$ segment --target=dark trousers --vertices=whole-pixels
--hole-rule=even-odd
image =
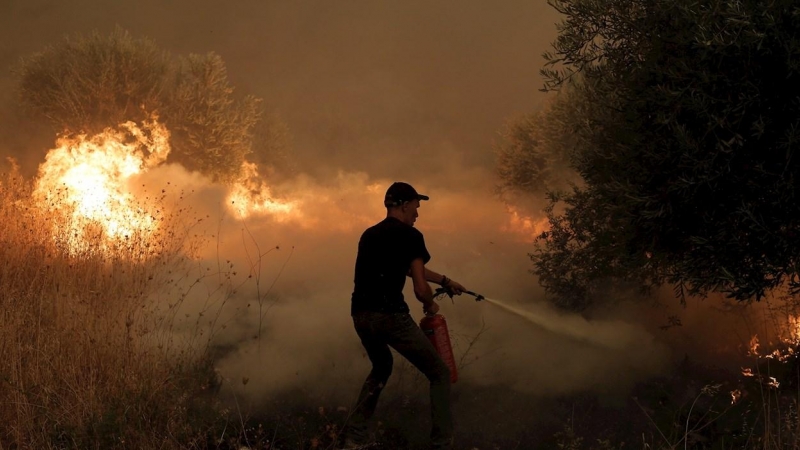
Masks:
[[[355,408],[346,429],[346,435],[357,441],[367,438],[369,419],[373,416],[380,394],[392,371],[393,359],[389,346],[393,348],[424,374],[430,382],[430,397],[432,426],[431,437],[433,448],[452,448],[453,428],[450,407],[450,373],[448,368],[411,316],[406,313],[357,312],[353,316],[354,326],[373,366],[363,385]]]

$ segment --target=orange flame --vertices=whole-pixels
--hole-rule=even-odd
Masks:
[[[757,335],[753,335],[749,343],[748,350],[748,356],[757,356],[759,355],[758,351],[760,344],[759,340]]]
[[[538,220],[520,213],[516,207],[510,205],[506,207],[509,214],[508,222],[502,227],[502,231],[517,235],[523,243],[533,243],[538,236],[549,229],[549,222],[546,216]]]
[[[322,233],[329,232],[345,232],[370,225],[376,217],[385,212],[381,199],[384,183],[371,182],[365,173],[340,171],[335,179],[327,180],[325,184],[321,184],[306,175],[299,175],[281,185],[282,192],[291,192],[291,201],[274,196],[272,188],[260,177],[256,164],[246,163],[242,167],[242,175],[236,184],[231,187],[226,198],[228,206],[238,218],[245,219],[251,217],[263,218],[268,217],[277,223],[289,223],[300,228]]]
[[[242,166],[240,179],[232,187],[227,198],[228,203],[236,214],[241,218],[246,218],[254,215],[271,214],[279,223],[293,219],[298,219],[302,217],[297,202],[284,201],[273,198],[270,187],[260,178],[256,164],[245,162]]]
[[[742,391],[740,389],[736,389],[732,391],[730,391],[731,399],[731,405],[734,405],[741,399],[742,395]]]
[[[800,345],[800,317],[792,315],[789,315],[788,320],[787,332],[788,336],[784,340],[787,344]]]
[[[54,225],[54,233],[66,240],[71,252],[102,251],[107,248],[96,248],[97,243],[92,243],[87,230],[99,227],[106,244],[123,241],[136,235],[150,235],[158,226],[157,219],[149,212],[147,207],[136,201],[128,186],[132,177],[163,162],[169,153],[169,134],[163,126],[153,120],[144,124],[141,129],[131,121],[120,125],[120,130],[107,129],[102,133],[89,137],[85,135],[58,138],[57,147],[48,153],[44,163],[40,165],[33,196],[37,204],[46,211],[62,213],[66,216],[66,222]]]

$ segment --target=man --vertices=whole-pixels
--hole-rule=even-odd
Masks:
[[[416,298],[420,301],[426,314],[435,314],[439,310],[428,282],[435,282],[445,287],[453,294],[459,295],[466,290],[462,285],[425,267],[430,258],[421,232],[414,228],[421,200],[429,200],[428,196],[419,194],[409,183],[396,182],[387,189],[384,201],[387,211],[387,218],[363,232],[359,243],[355,268],[354,289],[351,301],[351,313],[356,331],[373,366],[362,388],[355,408],[344,433],[345,448],[356,448],[368,440],[368,422],[375,410],[379,396],[392,371],[393,359],[389,347],[393,348],[424,374],[430,382],[430,393],[432,428],[431,437],[433,449],[452,448],[453,428],[450,407],[450,374],[448,368],[411,316],[402,292],[406,276],[411,277]]]

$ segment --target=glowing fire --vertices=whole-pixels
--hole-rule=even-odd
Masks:
[[[154,120],[144,124],[141,129],[131,122],[120,125],[120,130],[107,129],[102,133],[89,137],[85,135],[57,139],[57,147],[48,153],[45,161],[39,168],[39,173],[34,192],[34,199],[43,210],[62,213],[68,216],[65,223],[56,222],[54,231],[56,235],[65,238],[72,252],[81,252],[91,250],[104,250],[103,245],[129,238],[134,235],[147,236],[158,227],[157,219],[149,213],[147,208],[135,199],[127,186],[132,177],[163,162],[169,153],[169,134],[165,128]],[[89,235],[91,229],[100,229],[103,239],[99,248]]]
[[[788,335],[785,339],[785,342],[789,344],[800,345],[800,317],[792,315],[789,315],[788,320],[788,327],[787,331]]]
[[[366,173],[340,171],[335,179],[327,180],[326,184],[321,184],[316,180],[306,175],[300,175],[280,186],[284,191],[291,192],[291,200],[282,199],[274,195],[274,191],[261,177],[255,164],[245,163],[242,167],[240,179],[230,189],[226,198],[228,206],[239,219],[269,217],[272,221],[322,233],[327,232],[347,232],[368,226],[378,217],[385,212],[382,202],[383,191],[388,182],[371,183]]]
[[[789,314],[784,328],[779,330],[776,342],[769,341],[763,350],[759,350],[761,344],[757,335],[752,336],[748,345],[748,350],[747,355],[753,357],[757,360],[773,360],[781,363],[785,363],[798,357],[798,348],[800,345],[800,317]],[[761,372],[754,372],[752,368],[743,367],[741,372],[744,377],[751,377],[759,381],[763,385],[775,389],[779,389],[781,384],[778,379],[772,376],[763,375]],[[770,351],[770,347],[775,349]]]
[[[241,219],[253,215],[271,214],[277,221],[282,222],[302,217],[296,202],[291,202],[278,200],[273,197],[269,186],[263,181],[259,175],[256,164],[245,162],[242,166],[241,175],[237,183],[232,186],[227,198],[228,203]]]
[[[501,230],[507,232],[518,235],[523,242],[528,243],[533,243],[538,236],[549,229],[549,223],[546,216],[538,220],[525,215],[521,214],[517,208],[512,206],[507,206],[507,210],[509,214],[508,222]]]
[[[732,391],[730,391],[731,399],[731,405],[734,405],[741,399],[742,395],[742,391],[740,389],[736,389]]]
[[[760,345],[759,339],[757,335],[753,335],[749,343],[748,348],[748,356],[758,356],[758,349]]]

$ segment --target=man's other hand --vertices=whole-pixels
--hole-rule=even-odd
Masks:
[[[439,305],[434,301],[432,301],[428,304],[424,304],[423,307],[423,312],[427,315],[433,315],[439,312]]]

